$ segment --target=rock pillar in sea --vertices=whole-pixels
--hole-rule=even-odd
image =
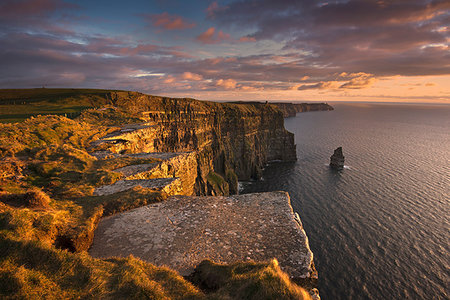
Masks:
[[[342,170],[344,167],[344,158],[342,150],[342,147],[337,147],[339,148],[335,149],[333,154],[330,158],[330,167],[336,170]]]

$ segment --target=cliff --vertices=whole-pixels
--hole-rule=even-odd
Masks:
[[[123,127],[119,130],[108,135],[94,145],[91,150],[95,152],[101,150],[116,153],[165,152],[178,152],[195,151],[197,155],[197,170],[194,194],[200,195],[217,194],[232,194],[237,192],[237,180],[259,179],[262,174],[262,167],[271,160],[296,161],[296,154],[293,134],[285,130],[283,116],[275,106],[259,103],[220,103],[199,101],[192,99],[179,99],[151,96],[133,92],[111,92],[103,104],[132,113],[143,120],[142,125],[131,127]],[[84,112],[81,118],[87,119],[91,115],[98,113],[97,109]],[[221,186],[222,192],[214,187]]]
[[[25,295],[32,287],[36,295],[46,294],[55,285],[59,294],[76,298],[93,295],[97,298],[113,298],[131,294],[122,287],[148,295],[155,291],[154,286],[180,286],[179,295],[195,294],[202,299],[206,297],[239,299],[234,293],[236,280],[230,273],[214,283],[220,270],[238,268],[247,270],[239,273],[239,288],[258,286],[258,293],[269,293],[268,299],[297,298],[304,291],[293,284],[282,269],[318,299],[314,287],[317,276],[306,236],[299,219],[293,212],[285,192],[224,197],[218,196],[237,193],[237,181],[260,177],[263,165],[270,160],[294,161],[296,156],[293,134],[284,129],[282,112],[273,105],[258,103],[219,103],[151,96],[133,92],[97,91],[93,97],[87,90],[82,96],[86,108],[73,120],[53,115],[32,117],[15,124],[0,124],[0,238],[0,267],[7,270],[6,280],[21,283],[8,290],[7,295]],[[153,258],[166,253],[181,260],[192,270],[202,257],[191,256],[201,252],[203,257],[230,263],[235,260],[217,259],[216,254],[247,261],[226,265],[218,265],[205,261],[198,265],[190,282],[207,288],[201,291],[173,272],[133,258],[98,260],[85,254],[95,237],[102,237],[95,231],[102,218],[121,218],[133,213],[134,207],[152,215],[137,225],[140,229],[148,227],[162,231],[140,240],[138,229],[127,233],[136,249],[159,245],[165,237],[173,238],[176,233],[181,246],[173,244],[162,245]],[[43,274],[38,285],[31,285],[15,274]],[[70,100],[55,98],[50,104],[56,107],[70,106],[79,96],[75,94]],[[190,233],[197,242],[192,244],[193,252],[182,247]],[[26,116],[26,101],[20,101],[20,107]],[[107,274],[107,279],[100,276],[82,277],[88,274]],[[275,256],[281,261],[262,262]],[[76,276],[71,278],[67,269],[75,270]],[[189,209],[177,207],[177,203],[189,205]],[[163,290],[168,299],[178,298]],[[125,238],[120,247],[126,247]],[[262,280],[267,274],[271,280]]]
[[[278,109],[282,111],[284,117],[295,117],[297,113],[301,112],[318,111],[327,111],[334,110],[334,108],[328,104],[326,103],[272,103],[270,104],[275,105]]]

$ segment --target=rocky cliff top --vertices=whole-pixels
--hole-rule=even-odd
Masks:
[[[183,275],[189,275],[204,258],[223,263],[230,263],[240,261],[266,261],[277,257],[282,269],[294,279],[303,283],[316,281],[317,277],[313,262],[313,255],[309,247],[308,240],[298,217],[292,210],[289,195],[285,192],[268,192],[255,194],[238,195],[227,197],[202,197],[174,196],[163,202],[150,205],[103,219],[99,224],[89,253],[95,257],[107,257],[114,256],[125,257],[131,254],[157,265],[165,265],[178,271]]]

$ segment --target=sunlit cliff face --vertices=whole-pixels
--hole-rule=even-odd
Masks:
[[[267,0],[249,1],[226,0],[218,1],[162,1],[134,0],[118,3],[108,1],[16,0],[5,0],[0,3],[0,88],[39,87],[85,87],[135,90],[148,93],[216,100],[266,100],[351,101],[450,102],[450,1],[403,0],[391,1],[369,0],[329,1],[306,0],[288,1]]]

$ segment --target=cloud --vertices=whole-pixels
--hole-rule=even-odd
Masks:
[[[217,86],[222,87],[226,89],[235,89],[237,87],[237,83],[236,80],[232,79],[218,79],[216,83]]]
[[[153,26],[168,30],[180,30],[193,28],[195,25],[195,23],[190,23],[186,21],[181,17],[176,15],[170,15],[166,12],[159,14],[142,14],[146,21],[152,24]]]
[[[323,81],[313,84],[304,84],[296,86],[297,91],[298,90],[302,90],[319,89],[321,90],[326,89],[334,89],[338,87],[339,85],[340,84],[336,81]]]
[[[219,8],[219,6],[217,2],[218,1],[215,1],[213,2],[208,6],[206,10],[207,14],[208,17],[213,18],[215,13],[215,10],[216,12]]]
[[[225,33],[221,31],[216,32],[216,29],[213,27],[211,27],[196,37],[197,40],[204,44],[213,44],[220,43],[224,41],[229,40],[231,39],[230,35]]]
[[[0,32],[5,33],[9,32],[44,31],[57,35],[62,34],[73,34],[72,30],[68,29],[68,25],[76,22],[77,19],[70,14],[75,10],[79,10],[79,6],[75,4],[66,2],[59,0],[2,0],[0,3]]]
[[[238,39],[240,40],[237,41],[242,42],[254,42],[257,40],[253,37],[244,36]]]
[[[53,13],[59,10],[78,8],[78,6],[73,4],[68,3],[58,0],[3,0],[0,6],[0,19],[5,20],[12,21],[24,19],[33,19],[48,16]]]
[[[182,75],[182,79],[192,81],[198,81],[203,80],[203,77],[201,75],[189,72],[184,72]]]
[[[193,43],[192,30],[182,35],[175,32],[168,32],[155,38],[154,33],[138,22],[120,31],[124,35],[103,35],[95,26],[89,26],[89,33],[82,30],[90,23],[67,17],[71,4],[55,0],[5,0],[0,2],[0,87],[62,86],[78,86],[129,89],[136,89],[152,93],[192,92],[267,91],[310,90],[317,93],[332,92],[348,93],[370,87],[378,80],[400,76],[450,74],[448,41],[450,33],[448,26],[450,15],[446,1],[406,1],[366,1],[354,0],[321,2],[310,0],[289,0],[227,1],[226,7],[213,2],[206,11],[210,27],[196,37],[199,43]],[[177,30],[194,27],[194,22],[169,12],[155,15],[141,15],[150,25],[162,30]],[[135,29],[140,29],[144,34],[135,37]]]
[[[256,5],[254,1],[233,1],[222,10],[215,13],[215,21],[223,27],[228,26],[237,30],[241,28],[251,28],[254,32],[245,36],[259,40],[267,40],[279,43],[286,50],[310,53],[303,59],[304,63],[322,69],[322,73],[332,73],[338,70],[356,72],[360,70],[374,74],[375,77],[400,75],[405,76],[450,74],[450,69],[442,64],[448,48],[450,33],[447,29],[450,18],[450,2],[442,0],[423,1],[419,0],[400,1],[358,0],[320,2],[312,0],[295,1],[261,0]],[[433,45],[438,45],[432,54],[429,48]]]
[[[361,89],[370,87],[371,85],[377,81],[377,79],[372,77],[367,77],[361,76],[363,77],[357,77],[353,78],[349,81],[341,85],[340,88],[345,89]]]

